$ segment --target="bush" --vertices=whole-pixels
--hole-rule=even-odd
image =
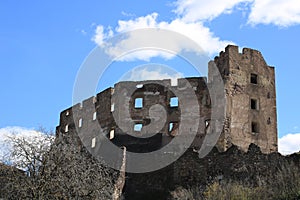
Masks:
[[[260,199],[268,199],[268,195],[264,192],[266,188],[262,187],[250,187],[244,186],[241,184],[234,182],[230,182],[228,183],[221,183],[223,184],[215,183],[209,185],[204,193],[204,199],[209,200],[241,200]]]

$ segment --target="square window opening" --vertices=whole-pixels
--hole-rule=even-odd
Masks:
[[[142,130],[143,126],[143,125],[144,124],[138,123],[134,125],[134,131],[139,132]]]
[[[251,104],[250,102],[251,106],[251,109],[254,110],[258,110],[258,101],[255,99],[251,99]]]
[[[139,88],[143,88],[143,84],[138,84],[137,83],[136,88],[141,89]]]
[[[253,74],[252,72],[251,76],[250,81],[252,84],[257,84],[258,82],[258,75],[257,74]]]
[[[143,98],[137,98],[135,99],[135,103],[134,107],[137,108],[143,108]]]
[[[255,134],[255,133],[259,133],[259,127],[258,123],[254,122],[252,122],[251,125],[251,132]]]
[[[170,107],[178,107],[179,103],[178,101],[178,97],[171,97],[170,100]]]

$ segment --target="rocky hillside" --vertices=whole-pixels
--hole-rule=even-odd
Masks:
[[[269,196],[262,197],[265,199],[274,199],[274,196],[281,196],[277,192],[285,193],[282,199],[296,198],[300,198],[300,155],[296,154],[288,156],[283,156],[278,153],[266,154],[262,154],[258,146],[251,144],[247,153],[239,150],[236,146],[232,146],[229,150],[223,153],[219,153],[215,147],[206,158],[200,159],[197,153],[190,149],[177,161],[171,165],[159,171],[145,174],[128,174],[126,185],[124,192],[126,199],[134,200],[141,199],[167,199],[211,199],[225,199],[235,199],[230,197],[217,197],[211,195],[221,193],[224,185],[238,185],[251,190],[258,188],[268,190]],[[232,193],[238,193],[238,191],[231,191]],[[223,191],[225,194],[230,191]],[[294,189],[298,191],[289,191]],[[242,199],[241,196],[236,199]],[[249,197],[244,199],[253,199]],[[285,191],[277,189],[280,188]]]
[[[278,153],[267,154],[262,154],[257,146],[251,144],[247,153],[239,150],[236,146],[232,146],[227,152],[219,153],[215,147],[205,158],[199,158],[197,152],[190,149],[177,161],[163,169],[154,172],[141,174],[133,174],[127,173],[125,186],[123,190],[123,197],[127,200],[153,199],[160,200],[170,199],[182,200],[221,199],[300,199],[300,154],[295,154],[288,156],[283,156]],[[114,175],[114,172],[103,168],[87,155],[83,158],[82,150],[76,151],[69,146],[65,144],[52,149],[48,161],[46,166],[42,167],[43,171],[34,179],[25,176],[23,172],[14,168],[0,164],[0,198],[9,199],[16,199],[23,197],[22,199],[90,199],[100,198],[110,199],[115,181],[118,176]],[[87,162],[92,162],[92,164],[87,165]]]

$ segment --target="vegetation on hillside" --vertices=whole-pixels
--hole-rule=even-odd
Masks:
[[[86,149],[74,142],[69,142],[75,138],[67,138],[59,140],[54,140],[53,134],[48,134],[50,137],[45,137],[38,143],[32,143],[23,138],[13,137],[9,139],[13,145],[12,160],[15,160],[12,167],[4,169],[1,178],[6,183],[0,190],[0,198],[9,199],[111,199],[115,179],[117,173],[89,155]],[[17,168],[25,170],[23,172]],[[20,173],[15,173],[16,170]]]
[[[238,182],[229,180],[219,181],[215,181],[208,185],[204,188],[201,186],[196,186],[185,189],[187,188],[180,187],[170,193],[171,195],[170,199],[177,200],[262,200],[300,200],[300,171],[299,167],[292,163],[287,164],[282,164],[277,173],[275,174],[269,175],[266,177],[259,177],[257,185],[251,185],[246,182]]]
[[[261,200],[296,200],[300,199],[300,157],[297,153],[286,158],[278,153],[268,154],[262,154],[256,145],[250,145],[248,152],[243,152],[233,145],[228,151],[221,153],[214,149],[204,158],[200,159],[197,153],[191,150],[189,151],[165,171],[161,170],[157,173],[143,174],[139,175],[139,182],[131,175],[123,174],[123,178],[119,184],[122,192],[124,179],[128,187],[132,187],[132,193],[128,193],[128,189],[123,190],[123,195],[128,199],[147,199],[145,198],[133,198],[134,194],[141,194],[157,200],[165,200],[169,193],[168,200]],[[119,173],[106,166],[100,161],[93,158],[81,144],[79,138],[69,134],[55,138],[51,132],[45,137],[33,143],[22,138],[14,137],[10,138],[13,148],[10,159],[14,161],[12,166],[0,165],[0,199],[101,199],[106,200],[112,199]],[[172,182],[176,178],[177,182]],[[169,186],[161,189],[168,184]],[[164,196],[160,198],[160,194]]]

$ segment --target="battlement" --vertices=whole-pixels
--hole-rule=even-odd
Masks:
[[[62,111],[60,115],[60,119],[64,121],[68,118],[72,118],[73,111],[78,111],[85,112],[87,107],[89,108],[92,105],[97,106],[99,103],[99,99],[103,99],[105,97],[111,99],[114,94],[115,90],[120,90],[123,88],[133,88],[140,89],[144,87],[145,86],[149,87],[149,85],[154,84],[160,85],[166,87],[171,88],[174,90],[182,90],[187,88],[187,84],[186,79],[190,85],[191,86],[192,86],[195,91],[198,90],[205,90],[207,86],[207,78],[205,77],[188,77],[186,78],[182,78],[171,80],[172,79],[157,80],[135,81],[125,81],[119,82],[114,85],[114,87],[110,87],[99,93],[95,96],[92,96],[87,99],[86,99],[81,103],[79,103]],[[153,93],[145,93],[148,94],[155,94]],[[109,95],[110,93],[110,98],[108,97]]]
[[[239,47],[234,45],[229,45],[225,48],[225,52],[223,51],[222,51],[218,54],[220,55],[215,57],[215,61],[219,59],[220,58],[224,57],[226,55],[233,55],[237,56],[238,55],[245,58],[247,57],[249,58],[257,56],[264,60],[264,59],[260,51],[254,49],[248,48],[243,48],[241,54],[239,51]]]
[[[261,147],[262,151],[267,153],[277,151],[277,126],[276,107],[275,74],[274,68],[267,65],[261,53],[254,49],[244,48],[241,54],[237,46],[229,45],[213,60],[219,71],[214,71],[209,65],[208,82],[206,77],[194,77],[174,79],[135,81],[126,81],[120,82],[109,88],[61,112],[60,117],[60,123],[57,129],[57,135],[71,134],[75,135],[80,134],[90,138],[87,145],[94,149],[101,138],[106,137],[119,146],[125,145],[129,151],[139,152],[152,151],[160,148],[171,141],[177,134],[182,112],[182,97],[190,110],[198,110],[200,114],[198,130],[186,130],[186,134],[192,131],[197,131],[196,138],[190,147],[199,148],[202,144],[210,125],[211,113],[211,98],[207,85],[214,81],[213,77],[220,73],[224,81],[226,97],[226,117],[223,130],[217,146],[221,150],[225,150],[233,144],[246,151],[250,143],[254,143]],[[134,133],[138,136],[152,136],[147,139],[134,137]],[[194,95],[197,99],[198,106],[192,100]],[[192,120],[186,120],[186,123],[192,123]],[[184,94],[179,98],[178,93]],[[153,131],[157,134],[153,137]]]

